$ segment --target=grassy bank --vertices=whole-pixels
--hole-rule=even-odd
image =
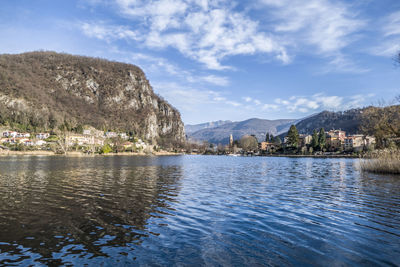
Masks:
[[[400,150],[384,150],[380,151],[377,151],[366,156],[369,158],[365,158],[361,160],[361,167],[362,171],[365,171],[377,173],[400,174]]]

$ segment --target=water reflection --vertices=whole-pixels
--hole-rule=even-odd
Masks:
[[[65,262],[67,255],[79,255],[83,259],[98,258],[116,255],[112,252],[112,247],[124,247],[118,254],[126,254],[141,242],[142,238],[152,234],[147,231],[146,222],[152,216],[164,217],[179,191],[179,183],[182,173],[181,166],[149,166],[151,159],[138,157],[133,166],[124,158],[85,158],[83,162],[80,158],[31,158],[12,159],[1,159],[0,199],[1,233],[0,246],[1,250],[0,265],[9,264],[15,261],[26,264],[36,259],[47,264]]]
[[[269,158],[245,158],[205,156],[185,156],[181,157],[109,157],[75,158],[53,157],[9,157],[0,159],[0,265],[19,264],[110,265],[210,265],[214,266],[273,265],[400,265],[400,179],[396,176],[374,175],[358,172],[358,159]]]

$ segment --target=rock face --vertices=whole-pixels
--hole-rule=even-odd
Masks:
[[[134,65],[112,62],[106,60],[48,52],[33,52],[16,55],[0,55],[0,124],[13,124],[23,127],[47,130],[65,127],[71,130],[80,125],[89,125],[102,130],[125,131],[149,140],[156,141],[161,139],[181,142],[185,140],[184,126],[181,120],[179,112],[166,101],[154,93],[142,70]]]

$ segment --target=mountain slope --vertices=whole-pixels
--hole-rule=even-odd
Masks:
[[[218,143],[225,144],[229,143],[229,137],[231,133],[236,141],[243,136],[249,134],[249,135],[254,134],[260,142],[265,139],[265,134],[268,132],[274,135],[277,135],[287,131],[291,124],[298,122],[292,119],[272,120],[264,120],[255,118],[243,121],[227,123],[217,127],[212,128],[204,129],[188,134],[189,140],[203,141],[207,141],[211,143],[220,144]]]
[[[224,120],[218,120],[220,121],[216,121],[204,123],[192,125],[185,125],[185,130],[186,134],[190,134],[203,129],[215,128],[219,126],[221,126],[228,123],[232,123],[232,121],[228,120],[222,121]]]
[[[96,58],[76,56],[51,52],[33,52],[15,55],[0,55],[0,124],[24,128],[28,130],[72,129],[80,125],[90,125],[103,130],[128,131],[149,140],[153,140],[165,138],[177,141],[184,141],[184,128],[178,111],[159,96],[155,95],[142,70],[136,66],[128,64],[113,62]]]
[[[352,134],[359,133],[362,119],[361,118],[362,113],[364,109],[352,109],[346,111],[340,112],[336,112],[324,111],[319,113],[315,115],[304,119],[297,123],[296,126],[299,132],[305,134],[312,134],[313,130],[323,128],[328,131],[332,129],[340,129],[347,132],[348,134]]]

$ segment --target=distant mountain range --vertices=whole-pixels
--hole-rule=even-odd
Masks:
[[[275,136],[278,135],[282,137],[286,136],[287,131],[292,124],[296,125],[299,133],[308,134],[312,134],[313,130],[323,128],[326,130],[337,129],[343,130],[350,134],[359,133],[361,124],[361,113],[368,107],[363,109],[353,109],[341,112],[335,112],[325,111],[303,118],[295,120],[293,119],[269,120],[255,118],[238,122],[221,121],[194,125],[186,125],[185,130],[189,140],[196,141],[207,141],[216,144],[225,144],[229,143],[229,137],[231,133],[236,141],[246,134],[255,135],[259,141],[264,141],[267,131]]]
[[[274,135],[278,135],[288,131],[290,125],[298,122],[298,120],[289,119],[273,120],[269,120],[254,118],[248,120],[236,122],[220,121],[220,125],[216,126],[216,122],[200,124],[198,125],[185,125],[185,131],[189,140],[196,141],[206,141],[217,144],[225,144],[229,143],[230,134],[232,134],[234,139],[236,140],[247,134],[256,136],[259,141],[265,140],[266,131]],[[197,127],[201,130],[191,131]],[[208,128],[205,128],[206,124]]]
[[[185,125],[185,130],[186,134],[190,134],[203,129],[215,128],[223,125],[228,123],[232,123],[232,121],[228,120],[222,121],[224,120],[220,120],[218,121],[210,122],[198,124],[192,125]]]

